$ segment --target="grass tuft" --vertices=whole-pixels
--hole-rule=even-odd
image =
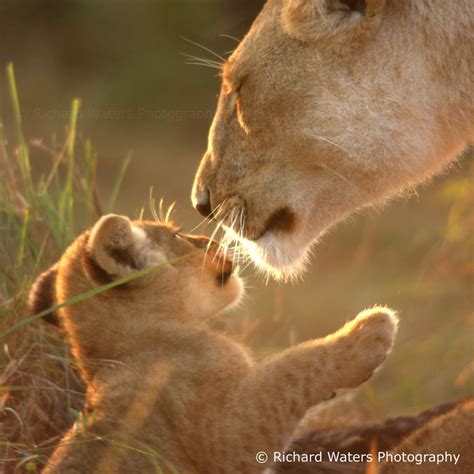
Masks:
[[[10,110],[0,110],[0,337],[2,344],[0,352],[0,439],[8,441],[0,441],[0,472],[39,472],[63,433],[74,421],[73,414],[81,410],[84,398],[84,390],[61,334],[43,324],[31,324],[47,313],[27,318],[26,299],[34,278],[55,262],[76,234],[102,214],[102,207],[96,187],[97,159],[90,140],[79,140],[78,127],[80,100],[74,99],[71,106],[69,125],[60,145],[53,139],[50,146],[39,142],[27,142],[23,129],[21,109],[14,68],[11,63],[6,66],[7,89],[10,100]],[[120,172],[108,209],[112,211],[129,158],[127,158]],[[49,158],[45,172],[30,158],[35,156],[35,147]],[[3,114],[11,118],[4,127]],[[80,295],[81,300],[92,295]]]

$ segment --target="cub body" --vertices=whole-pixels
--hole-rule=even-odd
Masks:
[[[35,313],[52,301],[59,304],[96,287],[151,267],[155,269],[140,277],[73,305],[61,308],[56,316],[68,336],[74,357],[88,388],[83,418],[65,436],[45,468],[45,473],[109,473],[156,472],[249,474],[259,472],[271,463],[271,453],[283,450],[298,423],[308,408],[333,396],[336,389],[357,386],[368,378],[385,357],[393,342],[398,320],[389,309],[375,308],[364,312],[337,332],[323,339],[307,341],[261,363],[256,363],[246,349],[229,338],[207,328],[205,323],[209,317],[237,302],[242,294],[242,283],[232,272],[232,260],[206,238],[183,234],[171,224],[130,220],[122,216],[108,215],[76,240],[52,269],[41,276],[31,293],[30,308]],[[267,463],[258,464],[255,457],[260,450],[270,455]]]

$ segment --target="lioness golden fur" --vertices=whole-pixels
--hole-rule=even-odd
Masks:
[[[446,474],[468,474],[474,472],[474,401],[469,401],[449,412],[433,420],[425,426],[416,431],[401,443],[392,453],[396,454],[407,453],[417,455],[444,453],[459,454],[460,458],[458,464],[436,464],[424,463],[420,465],[413,463],[406,463],[392,462],[383,464],[380,469],[380,474]]]
[[[290,277],[303,271],[310,247],[333,225],[360,208],[377,204],[434,175],[455,159],[474,139],[474,2],[467,0],[269,0],[249,31],[222,68],[222,85],[216,112],[209,134],[208,148],[197,170],[192,193],[193,204],[201,214],[227,221],[231,237],[236,233],[257,266],[277,278]],[[452,432],[445,436],[441,430],[435,435],[449,443]],[[474,453],[472,437],[464,437]],[[462,418],[464,412],[458,411],[450,419]],[[462,434],[460,430],[454,438],[460,441]],[[231,226],[235,214],[241,217]]]
[[[412,416],[401,416],[373,423],[365,423],[359,420],[355,425],[350,414],[337,404],[340,400],[318,407],[319,415],[323,414],[323,418],[336,418],[333,425],[320,426],[293,440],[287,451],[301,454],[319,452],[323,461],[305,462],[285,462],[277,465],[274,474],[368,474],[412,474],[442,474],[449,473],[466,474],[474,471],[473,443],[474,435],[474,400],[443,404]],[[328,453],[351,454],[352,459],[345,462],[330,462]],[[438,458],[437,463],[429,459],[430,455]]]
[[[271,463],[271,452],[283,450],[298,423],[309,407],[332,397],[336,389],[357,386],[370,377],[390,350],[397,328],[397,317],[387,308],[374,308],[364,312],[337,332],[323,339],[307,341],[258,364],[246,349],[229,338],[207,328],[205,322],[211,316],[238,301],[242,292],[240,280],[232,271],[232,261],[205,238],[184,234],[171,224],[130,220],[124,216],[110,215],[101,219],[70,246],[55,266],[39,278],[30,296],[31,311],[36,312],[53,302],[62,303],[99,285],[150,267],[162,265],[153,272],[73,305],[60,308],[57,316],[68,337],[74,357],[87,387],[84,415],[64,437],[45,469],[44,473],[140,473],[157,472],[191,474],[248,474],[260,472]],[[268,463],[257,464],[257,451],[264,451],[270,455]]]
[[[209,135],[208,149],[199,166],[192,195],[194,205],[201,213],[227,217],[227,224],[231,224],[233,215],[242,214],[233,227],[245,237],[243,241],[257,266],[277,277],[285,277],[301,270],[310,246],[331,226],[356,210],[382,201],[431,176],[456,157],[474,138],[473,78],[474,74],[474,1],[465,0],[269,0],[245,37],[222,67],[222,87],[215,117]]]

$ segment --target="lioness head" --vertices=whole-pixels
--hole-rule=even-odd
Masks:
[[[72,305],[61,308],[56,316],[72,339],[72,345],[80,360],[87,356],[110,358],[118,351],[132,350],[133,344],[157,330],[163,322],[175,319],[189,323],[200,322],[238,301],[242,292],[241,280],[233,273],[233,263],[229,256],[220,251],[218,244],[205,237],[186,234],[170,223],[145,221],[131,221],[126,216],[108,215],[99,220],[94,226],[79,237],[66,251],[57,264],[38,278],[30,294],[30,311],[35,314],[56,304],[60,304],[103,285],[152,267],[154,270],[126,283]]]
[[[295,269],[304,258],[310,246],[324,231],[356,209],[377,202],[432,174],[465,145],[468,129],[472,136],[469,94],[469,43],[465,40],[474,16],[474,8],[466,2],[391,0],[269,0],[249,32],[222,68],[222,87],[217,110],[210,132],[208,149],[199,167],[192,194],[193,204],[200,213],[227,220],[238,231],[256,263],[279,274]]]

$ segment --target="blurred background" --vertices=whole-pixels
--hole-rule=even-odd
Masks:
[[[236,47],[264,2],[253,0],[2,0],[0,4],[0,105],[7,133],[13,128],[3,72],[7,62],[14,62],[25,134],[32,145],[30,156],[35,174],[45,173],[50,160],[45,149],[65,134],[72,98],[82,99],[78,125],[80,142],[90,138],[98,158],[97,188],[101,197],[109,196],[125,157],[132,156],[114,210],[137,217],[143,207],[148,210],[149,189],[153,186],[156,197],[163,196],[166,203],[177,202],[176,221],[189,230],[201,221],[191,206],[189,197],[194,174],[203,153],[219,90],[219,79],[214,69],[186,64],[184,53],[213,59],[213,55],[186,40],[197,42],[225,57]],[[400,336],[386,366],[359,394],[382,414],[410,413],[434,404],[471,395],[474,388],[473,240],[473,162],[468,153],[434,182],[410,192],[381,211],[370,210],[338,226],[315,249],[310,271],[298,285],[268,284],[254,277],[252,267],[245,271],[250,289],[242,307],[218,323],[252,346],[260,354],[268,354],[299,341],[327,334],[368,306],[382,303],[398,310],[401,318]]]

